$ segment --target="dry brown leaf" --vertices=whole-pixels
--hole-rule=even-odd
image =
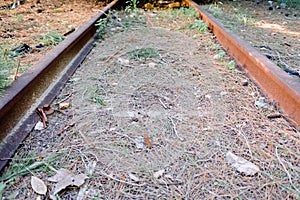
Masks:
[[[70,103],[68,102],[63,102],[59,104],[59,109],[63,110],[69,108],[70,107]]]
[[[241,157],[238,156],[229,151],[226,154],[226,159],[231,166],[235,168],[238,172],[243,173],[248,176],[252,176],[258,173],[260,170],[258,166]]]
[[[65,131],[71,127],[73,127],[75,124],[75,122],[72,122],[68,124],[62,128],[58,130],[57,134],[60,135]]]
[[[47,179],[51,182],[56,182],[56,184],[53,196],[63,190],[69,186],[75,186],[79,187],[84,184],[85,180],[85,179],[89,178],[84,174],[80,174],[76,175],[69,171],[70,170],[65,169],[61,168],[63,169],[59,169],[55,175]]]
[[[37,194],[44,195],[47,193],[47,187],[44,182],[40,179],[34,176],[32,176],[31,179],[31,185],[33,189]]]
[[[145,134],[144,135],[144,141],[145,143],[148,148],[152,148],[152,144],[149,137]]]

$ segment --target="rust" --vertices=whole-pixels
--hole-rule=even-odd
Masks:
[[[105,15],[109,10],[117,5],[118,0],[114,0],[83,26],[79,27],[78,30],[69,35],[66,39],[57,46],[29,70],[18,78],[15,82],[4,91],[3,95],[0,99],[0,170],[2,170],[19,145],[33,128],[35,124],[39,119],[39,115],[35,112],[35,108],[41,107],[46,104],[50,104],[59,93],[68,79],[75,71],[85,58],[93,47],[94,40],[96,35],[96,28],[94,24],[101,18],[105,17]]]
[[[293,124],[299,128],[300,128],[300,83],[299,78],[293,77],[290,76],[269,60],[253,47],[236,35],[227,30],[211,15],[194,2],[190,0],[186,0],[187,3],[198,11],[200,18],[207,23],[219,42],[229,53],[236,61],[238,65],[244,68],[254,82],[260,86],[264,93],[275,101]]]

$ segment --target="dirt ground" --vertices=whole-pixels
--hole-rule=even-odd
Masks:
[[[41,38],[50,32],[55,32],[63,35],[74,29],[76,29],[91,18],[98,13],[101,8],[105,5],[105,1],[97,3],[91,0],[76,1],[56,0],[44,0],[40,1],[34,0],[26,0],[25,3],[18,6],[14,9],[1,9],[4,6],[10,5],[17,1],[7,0],[0,0],[0,47],[11,50],[22,44],[27,44],[33,49],[28,53],[12,59],[20,60],[21,72],[34,64],[43,56],[52,49],[55,45],[45,46],[42,48],[35,48],[42,43]],[[17,66],[17,62],[14,70],[13,68],[11,73],[15,73]]]
[[[300,173],[299,132],[289,124],[273,102],[262,94],[255,84],[251,82],[244,72],[232,65],[232,59],[226,55],[219,56],[223,50],[210,32],[191,28],[204,28],[189,9],[141,12],[128,15],[117,12],[111,13],[106,30],[105,40],[98,43],[86,60],[70,80],[61,94],[51,106],[55,111],[49,118],[49,126],[43,130],[33,130],[12,160],[6,174],[1,177],[1,183],[5,185],[4,199],[47,199],[51,198],[72,199],[253,199],[299,199]],[[73,182],[63,187],[48,180],[61,168],[67,169],[76,175],[85,174],[84,183],[76,187]],[[225,159],[229,151],[245,159],[258,166],[260,171],[251,176],[240,172]],[[40,178],[47,186],[47,195],[38,195],[32,190],[31,176]],[[63,102],[69,105],[65,110],[58,109],[58,105]]]

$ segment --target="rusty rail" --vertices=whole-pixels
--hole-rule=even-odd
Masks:
[[[300,128],[300,83],[299,78],[291,77],[263,55],[256,49],[236,35],[227,30],[211,15],[194,2],[190,0],[185,0],[189,5],[196,9],[203,21],[207,23],[219,42],[229,53],[236,61],[238,65],[244,68],[251,78],[258,84],[265,94],[277,102],[279,106],[293,124],[298,128]]]
[[[19,145],[33,128],[39,117],[35,111],[36,108],[46,104],[50,104],[59,93],[69,78],[75,71],[82,62],[93,47],[93,44],[95,40],[96,32],[95,24],[99,19],[104,17],[107,12],[118,4],[118,0],[114,0],[83,26],[79,27],[78,30],[73,33],[45,56],[36,64],[14,82],[5,90],[3,95],[0,99],[0,171],[5,166],[9,159],[15,152]]]

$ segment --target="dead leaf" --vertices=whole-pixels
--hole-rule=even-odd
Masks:
[[[231,164],[232,167],[236,168],[236,169],[238,172],[243,173],[248,176],[250,175],[252,176],[259,172],[260,170],[258,166],[250,162],[245,159],[238,156],[229,151],[229,152],[226,153],[226,159],[229,164]]]
[[[66,169],[60,168],[55,175],[47,179],[51,182],[56,182],[56,184],[53,195],[51,196],[55,196],[55,195],[69,186],[75,186],[79,187],[84,184],[85,180],[85,179],[89,178],[84,174],[80,174],[76,175]]]
[[[165,169],[161,169],[163,170],[160,170],[154,173],[153,176],[157,179],[163,176],[165,172]]]
[[[34,176],[31,176],[31,185],[33,189],[37,194],[44,195],[47,193],[47,187],[44,182],[40,179]]]
[[[40,131],[45,129],[43,123],[44,122],[38,121],[35,126],[34,129],[35,130],[36,130]]]
[[[144,141],[146,145],[148,148],[152,148],[152,145],[149,137],[145,134],[144,135]]]
[[[70,107],[70,103],[68,102],[61,102],[63,103],[59,103],[59,109],[62,110],[66,109]]]

